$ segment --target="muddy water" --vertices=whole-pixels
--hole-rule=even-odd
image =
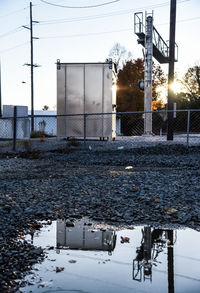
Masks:
[[[77,222],[74,227],[66,227],[66,221],[59,220],[52,223],[52,225],[44,226],[32,239],[28,234],[26,239],[35,245],[45,248],[46,258],[42,263],[34,266],[31,274],[26,277],[27,285],[19,290],[23,292],[79,292],[83,293],[88,292],[114,292],[129,292],[188,293],[200,292],[200,233],[190,229],[182,229],[156,228],[149,226],[138,226],[131,229],[127,229],[116,231],[111,227],[84,225],[83,222]]]

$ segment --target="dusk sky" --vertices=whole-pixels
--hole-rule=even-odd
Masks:
[[[113,45],[117,42],[126,47],[132,54],[134,58],[142,57],[142,46],[137,44],[137,37],[134,33],[134,13],[142,11],[150,12],[154,11],[154,25],[165,41],[169,39],[169,30],[170,0],[121,0],[117,1],[107,0],[49,0],[45,1],[37,0],[33,0],[33,20],[40,22],[34,25],[34,36],[40,38],[34,41],[34,63],[42,66],[34,69],[34,97],[35,109],[40,109],[46,104],[52,109],[56,102],[56,60],[59,59],[63,62],[103,62],[108,57],[109,51]],[[0,14],[0,50],[2,85],[2,94],[3,104],[27,105],[30,109],[30,68],[22,65],[30,62],[30,41],[29,31],[21,26],[29,26],[29,5],[30,1],[24,0],[8,1],[10,0],[0,0],[1,13]],[[179,47],[179,60],[174,69],[180,77],[185,73],[188,67],[200,63],[200,40],[199,36],[200,16],[200,0],[177,0],[177,12],[176,41]],[[162,65],[163,70],[167,73],[168,65]],[[82,8],[93,5],[97,7]],[[64,7],[49,5],[54,4]],[[76,8],[66,8],[72,6]]]

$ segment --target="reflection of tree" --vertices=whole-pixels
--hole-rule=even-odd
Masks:
[[[133,261],[133,280],[140,281],[138,282],[144,281],[148,278],[152,282],[152,267],[157,265],[159,262],[157,259],[159,255],[164,249],[166,247],[168,247],[168,283],[169,293],[174,293],[174,281],[173,258],[173,246],[174,242],[173,235],[173,230],[153,229],[149,226],[142,229],[142,238],[140,247],[137,248],[136,253],[137,253],[136,257]]]

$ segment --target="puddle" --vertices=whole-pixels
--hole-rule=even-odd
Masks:
[[[46,258],[41,264],[34,265],[30,275],[27,276],[25,280],[30,284],[20,289],[20,292],[78,292],[82,293],[91,292],[108,293],[121,292],[150,292],[187,293],[200,292],[200,233],[191,229],[173,230],[165,228],[160,229],[147,226],[138,226],[133,229],[116,231],[111,228],[103,229],[98,226],[83,225],[83,222],[77,222],[74,227],[66,227],[66,221],[58,220],[47,226],[42,228],[31,240],[31,236],[26,237],[27,241],[32,241],[34,245],[45,248]]]

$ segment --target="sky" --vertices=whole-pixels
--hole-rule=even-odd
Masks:
[[[48,105],[51,109],[55,108],[56,102],[56,60],[59,59],[63,62],[104,62],[108,56],[110,50],[116,42],[127,48],[132,54],[134,59],[142,57],[142,46],[137,43],[137,37],[134,33],[134,12],[153,12],[154,25],[165,41],[169,39],[170,0],[56,0],[33,0],[33,20],[39,22],[34,24],[33,33],[38,39],[34,40],[34,63],[42,66],[34,68],[34,110],[40,110],[44,105]],[[30,63],[30,31],[22,27],[30,25],[30,13],[29,9],[30,1],[24,0],[0,0],[0,48],[1,70],[2,104],[7,105],[23,105],[31,107],[30,68],[24,63]],[[198,33],[200,24],[200,0],[177,0],[176,31],[176,42],[179,47],[179,54],[175,69],[180,78],[190,67],[200,63],[200,38]],[[169,65],[165,64],[160,66],[167,73]]]

